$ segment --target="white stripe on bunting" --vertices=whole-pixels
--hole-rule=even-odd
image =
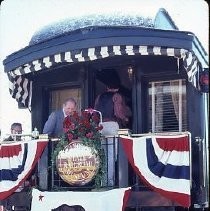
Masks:
[[[1,155],[0,160],[1,165],[0,166],[0,200],[4,200],[5,199],[13,193],[27,178],[37,162],[47,144],[48,140],[35,140],[31,141],[28,141],[30,142],[25,141],[10,143],[4,143],[1,145],[0,152]],[[9,178],[8,176],[9,173]]]

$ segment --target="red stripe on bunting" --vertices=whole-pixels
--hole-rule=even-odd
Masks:
[[[133,169],[136,173],[141,179],[144,184],[153,190],[159,193],[163,196],[167,198],[173,200],[171,201],[177,202],[181,206],[186,207],[190,207],[191,203],[191,199],[190,195],[185,194],[181,193],[166,191],[162,189],[157,188],[149,183],[145,177],[140,173],[141,169],[137,168],[136,164],[135,166],[133,151],[133,141],[132,139],[120,138],[123,148],[127,156],[128,160],[131,165]],[[139,156],[141,156],[140,150],[139,152]]]
[[[10,158],[8,157],[18,156],[19,154],[22,150],[20,143],[19,145],[3,146],[5,145],[0,146],[0,158],[6,157]]]
[[[126,206],[129,198],[130,196],[131,190],[129,189],[130,190],[126,190],[124,194],[123,200],[123,204],[122,211],[125,211]]]
[[[188,136],[184,136],[186,137],[174,137],[158,138],[157,136],[156,140],[160,148],[164,150],[165,151],[174,151],[172,150],[181,151],[189,151],[189,143]],[[169,144],[169,140],[170,138],[170,142]]]
[[[18,189],[19,186],[23,184],[30,175],[40,157],[46,146],[48,142],[46,141],[40,141],[38,142],[37,143],[37,148],[35,157],[31,167],[25,175],[24,174],[22,179],[21,177],[21,181],[18,183],[19,184],[15,186],[11,189],[7,191],[1,192],[0,190],[0,200],[3,200],[10,196],[14,191]],[[19,146],[20,146],[21,149],[21,145],[16,145]],[[7,146],[10,147],[12,146]],[[26,155],[29,156],[31,155]]]

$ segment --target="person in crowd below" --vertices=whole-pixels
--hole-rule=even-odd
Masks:
[[[119,128],[125,128],[128,126],[129,120],[132,114],[130,108],[126,104],[124,96],[119,92],[120,84],[120,80],[117,74],[116,77],[110,77],[106,85],[107,85],[106,91],[98,96],[95,101],[94,109],[100,111],[102,115],[102,124],[103,128],[102,131],[102,135],[107,136],[117,136]],[[102,142],[107,160],[106,165],[108,165],[108,172],[106,175],[105,184],[112,187],[115,183],[115,174],[114,176],[115,168],[115,163],[117,156],[118,147],[118,143],[113,140],[117,139],[107,138],[105,142]],[[122,170],[123,166],[119,166],[119,170],[122,174]]]
[[[63,104],[63,105],[62,109],[52,112],[48,118],[48,119],[45,124],[43,129],[43,133],[46,134],[47,134],[51,137],[59,137],[63,132],[63,122],[65,117],[72,114],[75,110],[76,112],[76,101],[72,98],[67,98]]]
[[[10,135],[8,138],[4,139],[4,141],[21,141],[21,135],[20,137],[19,135],[22,134],[22,124],[17,122],[13,123],[12,122],[10,129],[11,134]],[[30,183],[30,181],[26,180],[22,185],[18,187],[18,189],[14,192],[19,192],[23,190],[24,188],[29,187]],[[18,135],[18,136],[12,136],[14,135],[12,134],[17,135]]]
[[[17,122],[13,123],[11,125],[10,131],[11,133],[9,137],[3,140],[6,141],[21,141],[21,136],[18,135],[18,134],[22,134],[22,124]],[[11,134],[17,134],[18,136],[14,136]]]

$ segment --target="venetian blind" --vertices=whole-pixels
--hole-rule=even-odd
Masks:
[[[187,127],[186,122],[186,87],[185,80],[171,80],[169,81],[164,81],[150,82],[149,85],[149,131],[154,132],[175,131],[179,132],[186,131]]]

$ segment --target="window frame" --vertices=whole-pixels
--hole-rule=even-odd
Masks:
[[[156,79],[148,81],[147,90],[148,95],[147,98],[147,117],[148,123],[147,127],[149,132],[168,132],[166,131],[175,132],[179,132],[186,131],[188,126],[187,123],[187,83],[185,79],[181,78],[169,78],[171,79],[155,80]],[[163,83],[169,83],[173,81],[178,81],[179,85],[178,86],[178,91],[177,91],[179,103],[178,101],[178,107],[177,114],[178,112],[177,123],[178,121],[177,129],[175,128],[171,130],[164,129],[164,115],[166,112],[164,114],[164,110],[162,110],[163,112],[161,117],[163,121],[162,124],[162,129],[158,130],[156,129],[157,127],[155,114],[156,106],[155,108],[151,108],[151,117],[150,115],[150,111],[149,106],[150,108],[150,103],[149,94],[150,84],[155,83],[162,83],[162,86],[160,87],[164,87]],[[185,103],[184,108],[183,105],[184,102],[182,102],[183,98],[185,99]],[[156,100],[153,98],[156,97],[156,93],[154,97],[153,95],[150,97],[153,97],[152,100]],[[180,102],[182,105],[182,112],[180,109]],[[183,112],[184,110],[185,112],[185,117],[182,116]],[[166,96],[169,94],[166,92],[165,91],[166,95],[164,96]],[[163,100],[163,107],[165,102]],[[173,99],[171,99],[171,100],[173,104]],[[173,98],[172,95],[169,97]],[[174,112],[174,113],[176,117],[175,110]],[[154,91],[152,88],[150,89],[153,91]],[[182,83],[181,85],[181,81],[183,81]],[[180,92],[182,92],[181,94],[180,96]],[[182,119],[181,121],[179,120]],[[184,85],[183,83],[184,81]],[[184,91],[183,89],[184,87]],[[184,93],[184,97],[183,96]],[[150,125],[151,123],[151,127]]]

